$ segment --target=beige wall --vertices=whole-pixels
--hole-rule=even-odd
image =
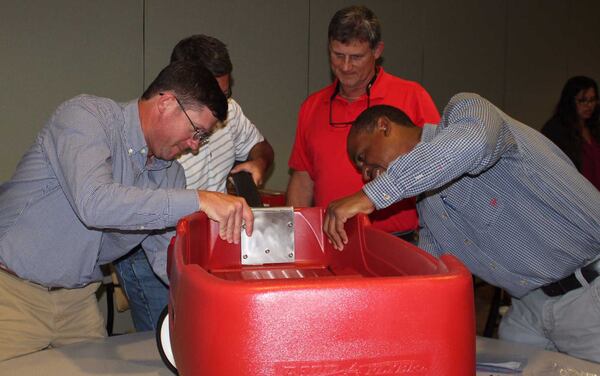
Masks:
[[[8,180],[22,154],[32,143],[36,134],[57,105],[66,99],[81,93],[89,93],[124,100],[137,96],[143,84],[142,66],[143,62],[142,48],[143,34],[142,1],[127,1],[109,0],[100,2],[73,0],[57,0],[49,2],[30,0],[17,1],[0,1],[0,127],[2,134],[0,141],[0,181]]]
[[[161,0],[146,0],[145,53],[146,68],[145,79],[148,84],[168,61],[172,47],[181,39],[191,34],[202,33],[215,36],[227,44],[234,68],[233,73],[235,81],[233,89],[234,96],[241,105],[245,113],[259,128],[275,149],[275,160],[273,173],[268,183],[270,188],[285,189],[287,182],[287,160],[293,139],[296,113],[299,105],[307,94],[308,50],[308,31],[309,5],[307,1],[206,1],[207,7],[196,6],[190,7],[190,1],[180,0],[166,2]],[[177,20],[175,28],[172,20]]]
[[[181,38],[194,33],[204,33],[216,36],[228,44],[234,65],[235,97],[273,145],[276,152],[275,169],[266,187],[284,190],[288,178],[287,161],[293,140],[298,106],[307,94],[327,84],[330,80],[326,49],[327,23],[336,9],[355,2],[340,0],[317,1],[305,0],[195,0],[162,0],[94,1],[56,0],[50,2],[24,0],[0,3],[0,119],[4,136],[0,140],[0,181],[8,179],[19,159],[56,105],[66,98],[84,92],[126,100],[136,97],[166,63],[172,46]],[[585,74],[600,80],[600,28],[596,27],[600,4],[597,0],[422,0],[373,0],[364,2],[381,17],[385,44],[384,65],[389,72],[423,83],[441,110],[452,94],[461,91],[474,91],[484,95],[513,116],[538,129],[549,116],[564,81],[574,74]]]

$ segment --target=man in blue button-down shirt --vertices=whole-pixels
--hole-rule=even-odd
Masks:
[[[391,106],[376,106],[367,110],[356,120],[347,141],[349,155],[368,183],[356,194],[332,203],[327,210],[324,228],[335,248],[342,249],[347,240],[342,223],[357,213],[367,213],[387,206],[406,197],[419,196],[417,207],[420,218],[419,246],[435,256],[448,253],[458,256],[473,273],[492,284],[504,288],[514,297],[512,307],[501,323],[500,337],[567,353],[582,358],[600,362],[600,284],[598,260],[600,253],[600,193],[574,167],[567,157],[551,142],[535,130],[509,117],[483,98],[473,94],[459,94],[451,99],[438,126],[415,127],[405,114]]]
[[[98,310],[95,293],[102,275],[98,267],[123,255],[141,243],[155,271],[166,282],[166,250],[173,228],[180,217],[201,210],[220,223],[220,236],[229,241],[239,242],[242,220],[251,233],[252,213],[243,199],[214,192],[186,190],[183,169],[174,159],[184,152],[197,151],[216,124],[227,117],[227,101],[211,73],[202,66],[188,62],[177,62],[163,69],[140,99],[121,104],[109,99],[83,95],[63,103],[40,132],[34,143],[21,160],[13,177],[0,188],[0,360],[24,354],[51,346],[58,346],[104,335],[103,320]]]

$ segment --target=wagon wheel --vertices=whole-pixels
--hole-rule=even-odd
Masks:
[[[157,345],[160,356],[162,360],[170,371],[177,375],[178,373],[175,362],[171,346],[169,327],[169,321],[168,306],[165,306],[159,317],[157,325],[156,333],[156,337]]]

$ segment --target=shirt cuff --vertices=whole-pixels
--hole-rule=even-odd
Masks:
[[[363,191],[373,203],[378,210],[389,206],[402,199],[401,190],[399,190],[395,183],[387,173],[383,173],[375,179],[363,186]]]
[[[169,222],[167,226],[171,227],[176,225],[180,218],[193,213],[199,210],[199,201],[197,191],[192,189],[179,189],[175,190],[169,190],[168,197],[169,201],[170,211],[168,220]]]

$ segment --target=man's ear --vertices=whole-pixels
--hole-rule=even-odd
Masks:
[[[392,124],[388,118],[384,116],[382,116],[377,119],[376,126],[376,130],[382,132],[385,137],[389,136],[391,129]]]
[[[376,60],[380,58],[382,54],[384,49],[384,45],[383,41],[380,41],[375,47],[373,50],[374,56]]]
[[[160,114],[164,114],[167,109],[172,105],[172,100],[173,102],[174,98],[172,94],[168,92],[163,92],[165,93],[159,93],[157,96],[157,100],[156,105],[158,110]]]

